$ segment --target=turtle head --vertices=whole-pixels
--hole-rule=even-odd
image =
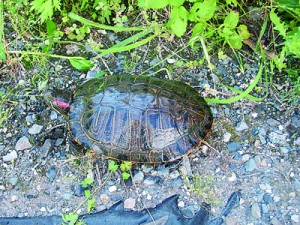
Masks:
[[[45,98],[48,105],[53,109],[64,116],[68,116],[68,114],[70,110],[70,106],[72,102],[72,93],[67,93],[64,91],[61,90],[53,92],[49,91],[48,91],[44,93],[44,98]]]

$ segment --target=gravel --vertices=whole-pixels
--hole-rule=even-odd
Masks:
[[[268,224],[299,224],[300,186],[299,176],[300,118],[299,108],[280,105],[274,96],[268,96],[262,103],[254,103],[247,99],[227,105],[212,105],[215,118],[213,133],[206,140],[215,150],[201,146],[177,162],[164,165],[133,165],[131,179],[123,182],[120,171],[112,174],[107,169],[107,160],[97,155],[85,152],[70,142],[67,136],[66,119],[48,107],[43,98],[30,99],[26,96],[40,95],[37,90],[29,95],[25,90],[35,90],[29,81],[33,74],[38,74],[38,68],[23,72],[22,83],[23,87],[15,96],[23,96],[15,102],[21,102],[0,129],[0,209],[0,217],[21,216],[35,216],[58,215],[78,209],[80,213],[88,213],[85,204],[80,204],[85,200],[84,191],[99,189],[93,196],[96,200],[96,211],[111,207],[116,201],[123,200],[126,209],[140,210],[146,207],[151,208],[175,193],[179,195],[178,205],[186,216],[192,217],[203,200],[212,204],[212,217],[220,215],[229,195],[236,190],[241,190],[242,194],[239,207],[233,210],[225,220],[225,224],[245,224],[249,225]],[[60,87],[70,91],[72,86],[83,82],[85,78],[91,78],[100,71],[117,74],[137,74],[161,61],[156,54],[144,56],[149,49],[137,50],[138,62],[130,69],[127,60],[132,56],[128,54],[116,54],[114,58],[106,57],[106,66],[99,60],[91,71],[83,72],[76,71],[63,60],[53,60],[49,66],[49,87]],[[224,60],[211,59],[220,74],[212,75],[217,79],[239,89],[250,83],[257,71],[257,63],[248,63],[243,74],[239,73],[238,64],[229,57]],[[205,97],[211,97],[211,89],[204,89],[203,84],[214,88],[210,72],[204,67],[199,67],[185,71],[186,67],[178,68],[174,67],[173,76],[196,87]],[[181,59],[174,57],[167,62],[167,66],[175,66],[178,60],[187,60],[191,52],[184,52]],[[18,83],[10,83],[10,75],[4,74],[2,80],[11,86],[4,86],[8,90]],[[80,184],[87,176],[94,180],[93,184],[86,188]],[[119,40],[118,36],[109,32],[106,37],[111,40]],[[227,89],[219,87],[217,91],[231,96]],[[165,73],[158,73],[157,76],[166,78]],[[163,68],[159,65],[151,71]],[[200,56],[192,55],[191,60]]]

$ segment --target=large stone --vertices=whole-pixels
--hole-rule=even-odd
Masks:
[[[17,142],[15,148],[17,150],[24,150],[28,149],[32,147],[31,143],[30,143],[28,138],[25,136],[21,137]]]

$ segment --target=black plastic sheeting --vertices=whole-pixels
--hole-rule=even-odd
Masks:
[[[83,215],[78,218],[88,225],[103,225],[101,224],[110,225],[161,225],[221,225],[223,222],[223,218],[227,216],[231,211],[234,208],[239,205],[239,201],[241,195],[240,190],[232,193],[227,202],[220,216],[210,221],[210,205],[206,203],[202,203],[200,209],[193,218],[184,218],[177,205],[178,196],[173,196],[167,199],[163,202],[155,207],[147,210],[145,209],[141,211],[125,211],[123,207],[123,202],[119,202],[108,209],[97,213]],[[62,216],[47,216],[45,217],[34,217],[12,218],[0,218],[0,225],[58,225],[63,224]]]

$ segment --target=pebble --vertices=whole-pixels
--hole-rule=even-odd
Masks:
[[[290,151],[289,150],[287,147],[279,147],[281,153],[286,154]]]
[[[136,201],[134,198],[129,198],[125,200],[124,203],[124,208],[127,209],[133,209],[135,207]]]
[[[57,118],[58,117],[56,112],[55,111],[51,111],[50,116],[51,121],[52,120],[56,120]]]
[[[170,173],[170,177],[171,179],[175,179],[180,176],[180,173],[176,170],[175,170]]]
[[[135,174],[134,175],[132,178],[132,182],[136,184],[138,184],[142,183],[142,182],[144,178],[144,173],[141,171],[140,171]]]
[[[253,203],[251,207],[251,215],[256,218],[259,219],[261,218],[261,211],[260,207],[258,203]]]
[[[267,214],[269,211],[269,209],[267,205],[266,204],[262,204],[262,212],[263,214]]]
[[[57,172],[55,167],[51,167],[46,171],[46,175],[49,180],[52,181],[55,179],[56,175]]]
[[[46,212],[46,208],[45,207],[41,207],[40,210],[42,212]]]
[[[233,182],[237,180],[237,179],[236,175],[233,171],[229,177],[228,176],[228,181]]]
[[[189,158],[185,155],[184,157],[183,155],[182,161],[182,165],[179,170],[180,170],[180,172],[184,175],[188,176],[192,176],[192,171],[190,162]]]
[[[72,194],[70,193],[64,193],[63,195],[62,193],[62,198],[65,200],[71,200],[72,196]]]
[[[46,139],[43,145],[40,149],[40,154],[42,158],[48,157],[47,156],[50,151],[52,147],[52,141],[50,139]]]
[[[268,193],[272,193],[272,188],[270,184],[266,183],[264,184],[259,184],[260,189],[267,192]]]
[[[230,153],[235,152],[242,148],[242,145],[239,143],[235,142],[231,142],[227,144],[228,150]]]
[[[179,201],[178,203],[178,207],[181,208],[183,208],[185,205],[184,201]]]
[[[227,132],[223,135],[223,140],[225,143],[229,142],[231,137],[231,133]]]
[[[286,142],[286,134],[280,134],[276,132],[270,132],[268,136],[271,142],[275,144],[285,144]]]
[[[169,169],[164,166],[158,166],[158,176],[165,178],[169,177]]]
[[[250,159],[246,162],[245,161],[244,167],[246,171],[250,172],[257,168],[257,166],[255,160],[252,158]]]
[[[292,215],[291,218],[292,221],[296,223],[299,223],[300,219],[299,221],[299,215]]]
[[[237,220],[235,219],[237,218],[231,217],[227,216],[229,217],[225,217],[224,220],[225,225],[238,225],[239,224]]]
[[[25,150],[31,148],[32,146],[29,141],[29,139],[25,136],[21,137],[17,142],[15,148],[17,150]]]
[[[242,131],[250,129],[249,128],[246,122],[242,121],[243,122],[239,122],[236,127],[237,132],[238,131]]]
[[[145,173],[149,173],[153,168],[153,166],[149,164],[146,164],[142,165],[142,171]]]
[[[114,184],[114,186],[109,187],[108,191],[109,189],[109,193],[110,191],[111,193],[116,191],[117,189],[117,188]]]
[[[19,180],[19,178],[17,177],[13,177],[9,178],[8,182],[13,186],[16,186]]]
[[[14,195],[11,197],[11,202],[14,202],[18,200],[18,196]]]
[[[150,176],[146,178],[143,183],[147,186],[151,186],[155,184],[156,182],[157,184],[160,178],[158,177]]]
[[[106,194],[101,194],[100,197],[101,201],[105,204],[107,204],[109,201],[109,196]]]
[[[273,219],[269,222],[273,225],[282,225],[282,223],[275,217],[276,218],[271,218]]]
[[[63,143],[64,139],[62,138],[58,138],[57,140],[56,138],[55,145],[57,147],[59,146]]]
[[[271,126],[271,127],[275,127],[279,125],[280,123],[276,120],[272,118],[268,118],[270,119],[267,119],[267,124]]]
[[[177,61],[176,60],[172,58],[168,58],[167,61],[169,64],[173,64]]]
[[[274,202],[278,202],[282,199],[278,196],[274,196],[273,198]]]
[[[3,161],[10,161],[14,160],[18,158],[17,152],[14,150],[9,153],[3,156]]]
[[[43,126],[35,124],[34,123],[32,127],[28,129],[28,133],[31,134],[39,134],[41,131],[43,127]]]

